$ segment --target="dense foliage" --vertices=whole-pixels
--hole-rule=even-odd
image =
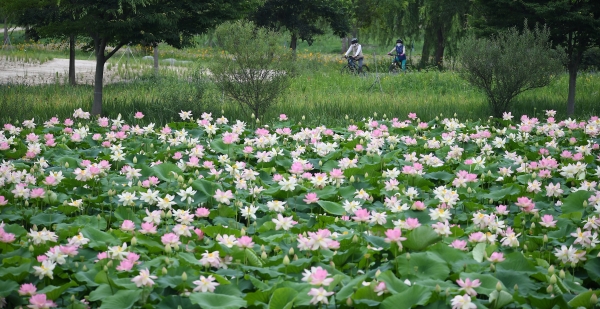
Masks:
[[[3,307],[122,308],[306,308],[312,305],[330,308],[410,308],[414,306],[466,308],[592,308],[598,300],[600,273],[598,235],[600,206],[598,152],[599,119],[555,121],[551,110],[543,120],[525,116],[516,122],[509,113],[497,122],[460,122],[449,117],[424,122],[411,113],[407,119],[368,119],[342,127],[306,127],[292,124],[284,114],[270,126],[257,126],[204,113],[196,119],[190,112],[180,111],[181,121],[158,128],[142,124],[144,115],[137,112],[133,122],[125,123],[121,117],[89,120],[89,114],[78,109],[71,119],[29,120],[19,124],[5,124],[0,136],[0,262],[0,299]]]
[[[516,96],[525,91],[546,86],[563,71],[563,54],[559,51],[552,49],[549,39],[550,31],[546,28],[536,28],[532,31],[525,26],[521,34],[515,27],[489,38],[468,38],[463,41],[460,48],[461,76],[470,83],[485,93],[492,113],[496,117],[501,117],[503,113],[510,111],[512,101]]]

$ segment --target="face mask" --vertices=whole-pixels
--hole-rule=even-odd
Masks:
[[[397,46],[400,46],[401,44],[402,43],[397,43]]]

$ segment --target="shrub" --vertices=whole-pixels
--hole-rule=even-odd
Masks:
[[[214,82],[226,94],[238,102],[243,107],[252,112],[256,117],[260,117],[290,85],[291,78],[295,72],[295,66],[293,51],[279,44],[282,36],[277,32],[255,26],[252,22],[242,21],[222,23],[216,30],[217,44],[224,52],[216,58],[211,68]]]
[[[524,29],[521,33],[514,27],[489,38],[481,38],[467,37],[461,44],[459,52],[461,66],[460,73],[463,78],[476,87],[481,89],[486,95],[494,117],[501,117],[503,113],[510,110],[511,102],[516,96],[525,91],[546,86],[563,70],[564,53],[560,50],[552,49],[549,39],[550,32],[547,27],[540,28],[536,26],[534,30],[529,30],[525,21]]]

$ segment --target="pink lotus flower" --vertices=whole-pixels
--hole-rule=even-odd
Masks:
[[[209,217],[210,213],[210,210],[204,207],[203,207],[196,209],[195,216],[196,214],[196,217],[202,218]]]
[[[385,232],[386,238],[385,237],[385,242],[390,243],[395,242],[398,246],[401,251],[403,247],[401,243],[403,241],[407,239],[405,237],[401,237],[402,233],[400,229],[398,228],[394,228],[396,229],[389,229]]]
[[[316,193],[308,193],[305,195],[305,199],[303,199],[304,202],[308,204],[316,203],[320,200],[319,199]]]
[[[466,251],[468,250],[467,246],[467,242],[463,240],[461,240],[455,239],[449,246],[459,250]]]
[[[28,305],[29,308],[34,309],[47,309],[58,306],[52,301],[47,299],[47,296],[44,294],[37,294],[32,296],[29,300],[30,305]]]
[[[334,279],[332,278],[326,278],[330,275],[326,270],[319,266],[320,267],[313,267],[309,270],[304,270],[302,281],[304,281],[312,285],[319,286],[323,285],[324,286],[329,286]]]
[[[542,215],[540,223],[539,224],[547,228],[554,228],[556,225],[557,221],[552,219],[554,219],[553,215],[547,214],[543,216]]]
[[[239,238],[238,238],[236,242],[236,245],[241,248],[243,249],[246,248],[253,248],[254,244],[255,244],[250,236],[243,236]]]
[[[134,265],[134,261],[129,260],[124,258],[116,268],[116,270],[121,271],[128,271],[132,269]]]
[[[157,232],[157,228],[153,223],[149,222],[145,222],[141,224],[141,229],[139,232],[143,234],[156,234]]]
[[[135,223],[133,221],[129,220],[124,220],[121,226],[121,230],[124,231],[131,231],[135,230]]]
[[[362,208],[355,210],[355,215],[352,219],[357,222],[365,222],[369,221],[370,216],[368,210],[363,208]]]
[[[161,238],[161,242],[165,245],[176,246],[180,244],[179,236],[173,233],[166,233],[168,234],[164,234]]]
[[[408,230],[412,230],[422,225],[419,222],[418,218],[407,218],[405,222],[405,228]]]
[[[144,114],[141,112],[136,112],[134,116],[136,119],[140,119],[144,118]]]
[[[31,296],[35,295],[37,290],[36,286],[30,283],[26,283],[21,285],[19,291],[18,290],[19,295],[23,295],[21,296],[27,295]]]
[[[479,287],[481,284],[480,280],[476,279],[472,281],[468,278],[467,277],[465,281],[464,282],[461,278],[456,281],[459,286],[461,286],[462,287],[458,290],[464,290],[468,295],[473,296],[477,296],[477,292],[473,289]]]
[[[493,252],[488,259],[490,262],[494,263],[498,263],[504,261],[505,259],[503,255],[503,253],[499,252]]]
[[[279,119],[280,121],[284,121],[289,119],[288,118],[287,115],[283,114],[280,114]]]

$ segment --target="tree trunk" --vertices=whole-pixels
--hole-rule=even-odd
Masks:
[[[75,69],[75,35],[71,34],[69,38],[69,84],[74,86],[75,84],[76,86]]]
[[[9,44],[8,43],[9,39],[8,38],[8,17],[4,17],[4,28],[3,35],[4,33],[3,40],[3,45]]]
[[[429,63],[430,48],[431,44],[431,39],[429,36],[425,35],[422,50],[422,54],[420,62],[420,67],[422,68],[426,67]]]
[[[155,44],[154,45],[154,55],[153,53],[154,59],[154,71],[155,77],[158,77],[159,69],[159,58],[158,43],[157,43]]]
[[[106,61],[105,52],[105,47],[106,43],[101,39],[96,39],[100,42],[95,42],[96,62],[96,66],[94,88],[94,97],[91,115],[97,115],[102,115],[103,86],[103,81],[104,65]]]
[[[437,43],[435,53],[435,63],[441,71],[442,68],[443,70],[443,59],[445,47],[445,39],[444,35],[443,30],[440,26],[436,31]]]
[[[298,41],[297,35],[296,33],[292,33],[291,38],[290,44],[290,48],[294,51],[296,51],[297,45],[297,39]]]
[[[568,92],[567,111],[567,116],[569,117],[573,116],[575,109],[576,86],[578,66],[579,66],[579,60],[582,58],[577,55],[572,55],[576,59],[571,58],[568,65],[569,77],[569,88]]]

